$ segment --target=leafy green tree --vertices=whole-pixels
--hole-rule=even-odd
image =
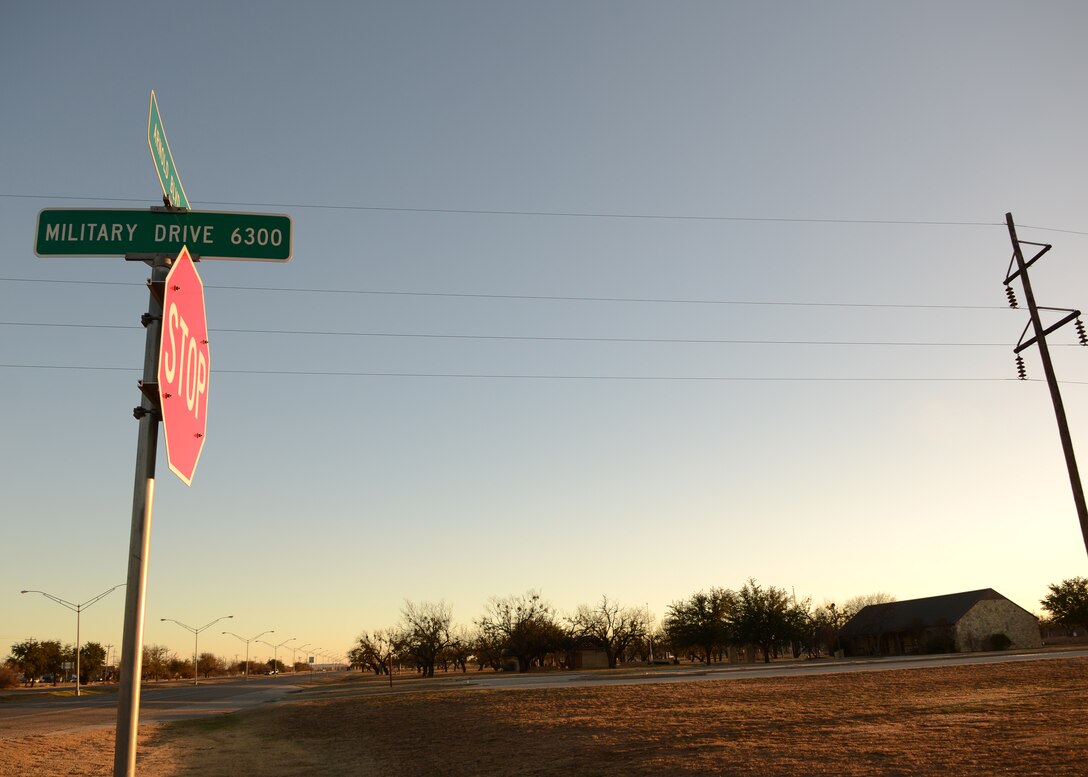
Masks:
[[[204,652],[199,655],[198,662],[198,672],[206,679],[214,675],[219,675],[225,673],[227,668],[226,661],[222,658],[210,652]]]
[[[87,683],[92,679],[98,677],[106,662],[106,650],[102,645],[96,642],[88,642],[81,646],[79,651],[80,665],[79,672],[81,685]]]
[[[1088,627],[1088,579],[1081,577],[1074,577],[1055,584],[1049,584],[1050,593],[1045,596],[1041,601],[1042,606],[1049,612],[1054,623],[1064,626],[1075,626]]]
[[[26,682],[32,685],[36,684],[39,678],[46,675],[51,675],[53,684],[56,685],[62,675],[64,662],[72,659],[74,654],[71,647],[66,648],[57,640],[40,641],[29,639],[12,646],[10,660],[24,676]]]
[[[808,616],[807,605],[794,604],[785,590],[772,586],[764,588],[751,577],[737,594],[732,622],[737,643],[757,646],[763,654],[765,664],[769,663],[776,646],[786,642],[802,642],[806,636]]]
[[[616,668],[617,657],[622,655],[633,642],[644,638],[647,632],[647,625],[645,613],[634,608],[623,608],[617,602],[611,601],[603,595],[600,604],[593,607],[580,605],[575,615],[570,620],[574,636],[586,638],[606,653],[608,668]]]
[[[722,654],[731,639],[730,619],[736,604],[736,594],[726,589],[713,588],[708,592],[698,592],[686,600],[676,602],[669,606],[664,622],[663,628],[674,654],[692,652],[701,655],[706,664],[710,664],[715,654]]]
[[[29,639],[11,646],[11,652],[8,662],[18,670],[24,677],[24,683],[32,686],[37,683],[40,677],[52,671],[47,650],[45,644],[34,639]],[[59,642],[57,646],[59,654]]]

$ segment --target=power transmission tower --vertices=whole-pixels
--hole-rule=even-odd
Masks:
[[[1028,275],[1028,268],[1051,249],[1052,245],[1018,240],[1012,214],[1007,212],[1006,221],[1013,249],[1013,255],[1005,281],[1006,293],[1011,307],[1018,307],[1010,283],[1019,276],[1031,318],[1015,349],[1019,378],[1026,379],[1026,372],[1020,352],[1033,345],[1037,345],[1053,404],[1085,547],[1088,553],[1088,512],[1065,411],[1045,336],[1074,320],[1081,345],[1088,345],[1088,339],[1078,310],[1050,308],[1039,308],[1036,303]],[[1065,313],[1064,318],[1044,329],[1040,313],[1040,309]],[[1022,247],[1026,245],[1041,249],[1030,259],[1025,261]],[[1029,328],[1033,329],[1034,335],[1025,340]]]

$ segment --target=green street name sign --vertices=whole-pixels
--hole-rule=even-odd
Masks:
[[[215,211],[189,211],[118,209],[46,209],[39,212],[36,230],[35,253],[41,257],[66,256],[107,256],[176,255],[184,245],[198,258],[268,261],[288,261],[292,253],[292,223],[290,217],[282,214],[242,213]]]
[[[176,169],[159,112],[155,92],[151,89],[148,125],[148,143],[159,180],[164,194],[168,199],[171,206],[175,208],[188,209],[189,204]]]

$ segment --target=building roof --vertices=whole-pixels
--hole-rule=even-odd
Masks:
[[[973,591],[880,604],[868,605],[861,610],[842,627],[840,635],[851,636],[905,631],[937,626],[946,626],[954,624],[979,602],[985,600],[1009,600],[994,590],[989,588]]]

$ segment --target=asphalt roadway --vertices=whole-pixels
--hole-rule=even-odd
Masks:
[[[116,685],[104,691],[93,685],[83,689],[77,698],[69,686],[56,689],[51,686],[7,691],[0,695],[0,740],[35,734],[67,733],[96,728],[111,728],[116,725],[117,705]],[[166,683],[145,684],[141,690],[140,723],[161,722],[228,713],[283,699],[302,688],[306,677],[304,673],[295,685],[289,676],[203,681],[196,685],[182,681]],[[67,691],[73,695],[56,695],[57,690]]]
[[[769,664],[693,665],[658,667],[628,667],[610,671],[550,672],[521,674],[449,673],[427,680],[408,674],[395,676],[391,688],[385,679],[341,672],[321,673],[312,678],[306,674],[203,681],[198,686],[181,681],[145,685],[141,694],[140,723],[161,722],[223,714],[270,703],[436,690],[463,690],[583,687],[606,685],[691,682],[785,676],[807,676],[960,665],[1049,660],[1088,656],[1088,648],[862,659],[778,661]],[[0,693],[0,740],[38,734],[66,733],[95,728],[112,728],[116,722],[116,691],[89,688],[79,697],[55,695],[50,688],[20,689]]]

